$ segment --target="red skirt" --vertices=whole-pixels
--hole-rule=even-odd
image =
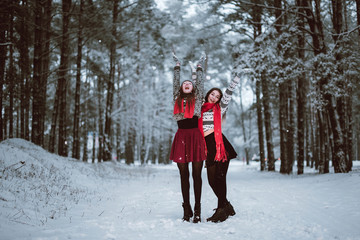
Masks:
[[[198,128],[192,128],[190,129],[178,129],[175,135],[172,145],[170,156],[170,160],[171,160],[177,163],[186,163],[191,162],[202,161],[206,159],[205,148],[205,140]]]

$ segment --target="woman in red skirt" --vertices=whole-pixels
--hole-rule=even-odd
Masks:
[[[232,145],[222,133],[221,125],[222,121],[222,118],[228,109],[228,106],[232,96],[232,93],[240,81],[239,73],[235,73],[235,76],[223,95],[222,91],[218,88],[213,88],[208,91],[205,97],[205,102],[202,107],[201,113],[201,117],[199,120],[199,126],[203,131],[206,143],[207,151],[206,167],[207,169],[208,182],[218,199],[218,204],[215,213],[206,221],[217,222],[221,222],[226,220],[230,216],[236,215],[233,207],[227,199],[226,195],[227,191],[226,177],[230,159],[236,158],[237,154]]]
[[[204,86],[202,66],[205,56],[201,57],[197,65],[196,73],[194,71],[191,78],[180,83],[180,63],[177,57],[173,55],[174,60],[176,64],[174,68],[173,91],[173,98],[174,108],[173,117],[177,122],[178,128],[173,141],[170,156],[170,160],[176,162],[179,170],[181,182],[181,188],[183,200],[182,206],[184,211],[183,220],[188,222],[194,215],[193,222],[196,223],[201,221],[201,201],[202,181],[201,174],[204,160],[206,159],[205,150],[205,142],[202,134],[198,127],[198,120],[201,116],[201,109],[204,90]],[[192,174],[194,186],[195,203],[194,212],[192,210],[190,200],[189,163],[192,163]]]

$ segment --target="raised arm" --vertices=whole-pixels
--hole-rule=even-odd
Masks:
[[[173,83],[173,103],[175,103],[175,101],[179,95],[180,83],[180,62],[179,60],[173,52],[173,59],[176,65],[174,68]]]
[[[240,81],[240,73],[236,72],[235,71],[234,77],[225,91],[221,100],[220,104],[222,115],[228,110],[228,105],[232,98],[232,94],[236,88]]]
[[[202,100],[204,97],[204,78],[203,69],[202,67],[206,58],[206,56],[204,53],[199,60],[196,65],[196,87],[198,91],[198,93],[197,91],[198,98]]]

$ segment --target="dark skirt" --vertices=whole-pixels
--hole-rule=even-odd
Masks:
[[[198,161],[202,161],[206,159],[205,150],[205,143],[204,138],[201,133],[199,129],[197,128],[183,129],[179,128],[175,135],[172,145],[170,156],[170,160],[171,160],[177,163],[185,163]]]
[[[206,166],[211,166],[215,164],[215,161],[214,161],[216,154],[216,143],[214,135],[214,133],[212,133],[205,137],[207,152]],[[231,144],[223,134],[222,134],[224,146],[227,153],[227,157],[228,161],[231,161],[229,160],[237,157],[237,153],[236,152]]]

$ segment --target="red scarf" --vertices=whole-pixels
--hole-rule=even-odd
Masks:
[[[207,102],[203,104],[201,111],[201,117],[198,121],[198,126],[200,130],[204,137],[203,126],[203,113],[208,111],[213,108],[214,122],[214,134],[216,145],[216,152],[215,161],[220,161],[224,162],[227,161],[227,155],[223,141],[222,135],[221,122],[221,110],[219,104],[213,104]]]
[[[181,99],[181,109],[179,106],[177,102],[178,101],[175,101],[174,110],[174,114],[184,113],[184,117],[187,118],[192,118],[194,114],[195,104],[195,99],[194,99],[190,102],[188,101],[185,108],[185,113],[184,110],[184,103],[183,105],[184,99]]]

